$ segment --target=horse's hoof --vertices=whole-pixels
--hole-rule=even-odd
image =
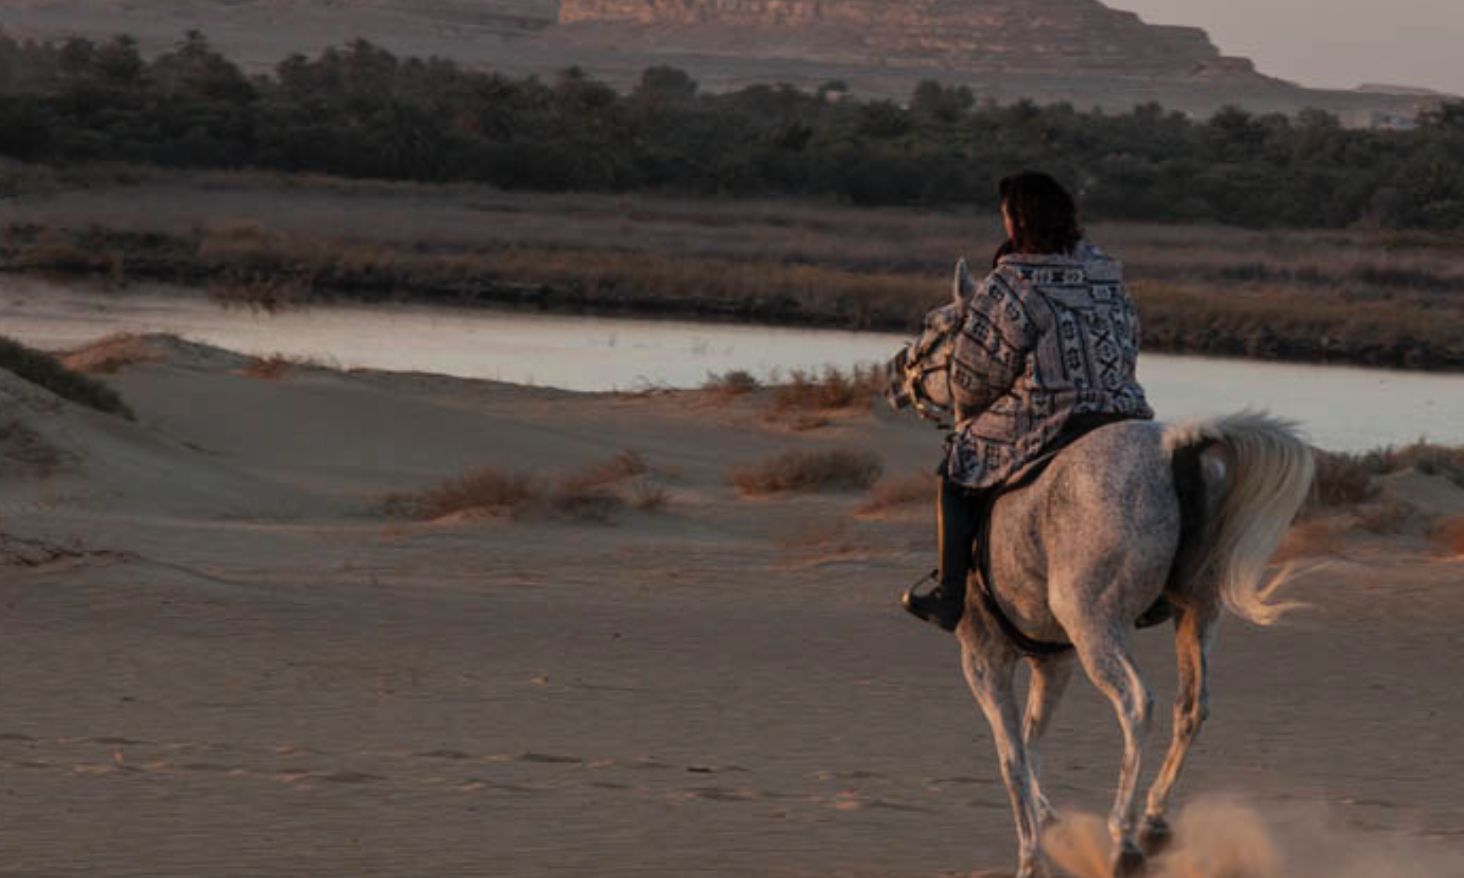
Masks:
[[[1144,855],[1151,857],[1167,849],[1173,841],[1173,832],[1169,823],[1162,818],[1152,817],[1145,820],[1139,834],[1139,845]]]
[[[1114,862],[1113,871],[1114,878],[1139,878],[1147,873],[1146,859],[1143,853],[1137,846],[1130,842],[1124,842]]]

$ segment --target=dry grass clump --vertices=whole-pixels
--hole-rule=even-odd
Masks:
[[[848,373],[830,366],[817,373],[795,370],[790,373],[788,381],[775,387],[769,410],[770,415],[780,416],[793,411],[827,411],[867,406],[871,398],[883,390],[883,374],[879,366],[872,365],[856,366]]]
[[[875,486],[870,495],[855,511],[861,514],[871,514],[909,506],[922,505],[933,505],[938,479],[934,473],[922,472],[895,478],[888,478],[881,481]]]
[[[1323,508],[1352,506],[1368,502],[1378,493],[1372,478],[1412,469],[1424,474],[1442,476],[1464,488],[1464,447],[1450,447],[1420,441],[1407,446],[1382,448],[1359,454],[1331,452],[1313,448],[1316,476],[1308,509],[1314,512]]]
[[[271,381],[280,380],[290,371],[297,368],[323,369],[328,367],[320,361],[309,357],[293,356],[277,353],[266,357],[252,357],[248,365],[243,368],[240,374],[254,379]]]
[[[115,333],[83,347],[61,354],[58,358],[64,366],[76,372],[91,374],[114,374],[128,366],[166,361],[166,355],[143,336],[130,333]]]
[[[1371,483],[1375,471],[1358,455],[1330,452],[1313,448],[1316,473],[1311,496],[1307,504],[1309,510],[1356,505],[1365,502],[1375,495],[1377,488]]]
[[[883,468],[878,458],[869,452],[849,449],[835,449],[823,451],[791,451],[770,457],[750,466],[734,468],[730,474],[730,481],[746,494],[755,495],[797,491],[805,492],[867,489],[881,476]]]
[[[744,370],[734,369],[720,374],[710,373],[701,388],[720,400],[725,400],[748,394],[756,390],[760,385],[756,377]]]
[[[118,415],[132,421],[135,416],[118,393],[102,382],[69,369],[53,356],[27,347],[7,337],[0,336],[0,367],[67,400],[105,413]]]
[[[1443,476],[1460,487],[1464,487],[1464,447],[1450,447],[1421,441],[1398,448],[1389,448],[1371,452],[1367,457],[1370,464],[1378,468],[1379,473],[1396,472],[1411,468],[1423,474]]]
[[[632,450],[624,450],[601,462],[590,465],[564,478],[562,483],[582,489],[603,487],[631,477],[645,474],[648,470],[647,464],[639,453]]]
[[[669,498],[665,490],[642,479],[630,480],[648,471],[643,458],[636,452],[626,451],[600,462],[556,478],[544,478],[533,474],[509,472],[497,467],[481,468],[444,481],[417,494],[391,495],[380,504],[385,514],[426,521],[465,514],[506,515],[513,518],[540,516],[582,522],[610,523],[616,513],[628,505],[646,512],[664,509]]]
[[[510,473],[494,466],[471,471],[459,476],[442,481],[430,489],[411,495],[392,495],[382,503],[387,513],[420,520],[433,520],[465,512],[520,515],[543,495],[543,485],[529,474]]]
[[[663,487],[644,480],[638,480],[632,484],[630,501],[632,506],[642,511],[653,512],[664,510],[670,501],[669,492]]]

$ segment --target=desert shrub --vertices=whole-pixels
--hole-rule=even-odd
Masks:
[[[282,355],[277,354],[266,357],[253,357],[250,362],[244,369],[242,374],[248,377],[260,380],[280,380],[290,369],[294,365],[290,359]]]
[[[623,451],[608,459],[555,478],[543,478],[524,473],[509,472],[497,467],[480,468],[444,481],[419,493],[390,495],[380,503],[380,510],[387,515],[423,520],[433,520],[464,512],[503,514],[516,518],[540,516],[578,521],[608,523],[628,502],[637,508],[647,510],[663,508],[667,499],[664,491],[640,480],[625,488],[625,482],[648,471],[643,458],[634,451]]]
[[[1316,475],[1308,508],[1314,510],[1327,507],[1349,506],[1365,502],[1377,492],[1371,481],[1375,470],[1361,456],[1313,449],[1313,455],[1316,466]]]
[[[563,477],[559,482],[563,486],[578,490],[598,488],[613,484],[631,477],[645,474],[648,468],[642,456],[637,452],[630,450],[624,450],[602,462],[593,464]]]
[[[871,397],[882,391],[883,379],[881,368],[873,365],[855,367],[847,373],[833,367],[826,367],[820,374],[796,370],[791,373],[788,382],[775,387],[769,410],[772,415],[779,416],[790,412],[845,409],[867,405]]]
[[[760,386],[758,380],[750,373],[744,370],[736,369],[719,374],[709,373],[707,379],[702,385],[702,389],[721,399],[728,399],[753,392]]]
[[[1371,478],[1412,469],[1425,474],[1444,477],[1464,488],[1464,447],[1450,447],[1420,441],[1406,446],[1381,448],[1358,454],[1313,450],[1317,471],[1309,509],[1355,505],[1369,501],[1377,493]]]
[[[855,510],[860,513],[874,513],[905,506],[933,504],[938,478],[932,473],[917,473],[902,477],[884,479],[874,486],[867,500]]]
[[[882,465],[876,456],[868,452],[848,449],[836,449],[824,451],[792,451],[770,457],[750,466],[734,468],[730,474],[730,481],[748,495],[756,495],[783,492],[865,489],[874,483],[882,473]]]
[[[265,357],[253,357],[241,372],[244,376],[260,380],[281,380],[291,369],[329,369],[333,367],[320,360],[306,356],[288,355],[276,353]]]
[[[607,522],[627,503],[619,487],[627,480],[647,472],[648,468],[642,456],[635,451],[624,450],[599,463],[592,464],[563,476],[551,483],[547,497],[549,506],[556,516],[573,520]],[[639,489],[632,487],[632,493]]]
[[[0,336],[0,367],[46,389],[60,397],[105,413],[118,415],[132,421],[135,416],[118,393],[106,384],[67,368],[53,356],[27,347],[9,338]]]
[[[1464,488],[1464,447],[1451,447],[1433,444],[1421,440],[1413,444],[1395,449],[1391,448],[1371,453],[1384,472],[1395,472],[1410,468],[1425,474],[1442,476]]]
[[[631,491],[631,502],[634,507],[642,511],[653,512],[663,510],[669,503],[669,494],[664,487],[642,480],[637,480],[633,485]]]
[[[390,495],[381,504],[386,513],[421,520],[433,520],[461,512],[476,511],[521,515],[544,495],[544,486],[535,478],[527,474],[506,472],[500,468],[490,467],[473,470],[460,476],[441,481],[433,487],[418,493]]]

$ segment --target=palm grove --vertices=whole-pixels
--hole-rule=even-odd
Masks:
[[[0,154],[24,161],[56,163],[119,161],[182,168],[250,168],[430,182],[472,181],[532,190],[637,191],[740,196],[806,196],[866,205],[946,206],[988,203],[995,180],[1016,166],[1042,166],[1075,184],[1091,218],[1223,223],[1254,227],[1342,227],[1360,223],[1391,228],[1459,229],[1464,222],[1464,103],[1443,103],[1410,131],[1350,130],[1324,112],[1259,116],[1230,108],[1202,122],[1147,104],[1124,114],[1079,111],[1070,106],[996,105],[963,88],[922,81],[906,103],[850,100],[836,81],[813,93],[762,85],[727,94],[704,94],[683,71],[662,67],[647,69],[633,92],[625,95],[571,67],[549,82],[467,70],[446,59],[401,58],[362,40],[311,58],[292,55],[267,75],[248,76],[193,32],[170,52],[145,60],[132,39],[26,44],[0,38]]]

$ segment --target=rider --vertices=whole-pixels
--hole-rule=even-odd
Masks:
[[[904,604],[912,614],[953,631],[963,615],[973,544],[990,500],[1005,486],[1014,485],[1059,448],[1088,431],[1117,420],[1154,417],[1134,374],[1139,342],[1139,319],[1123,284],[1121,265],[1082,237],[1074,200],[1051,175],[1024,171],[1001,180],[999,194],[1008,241],[998,253],[993,270],[978,284],[964,281],[964,314],[953,352],[950,376],[957,425],[947,441],[939,471],[939,567],[936,586],[926,594],[907,593]]]

